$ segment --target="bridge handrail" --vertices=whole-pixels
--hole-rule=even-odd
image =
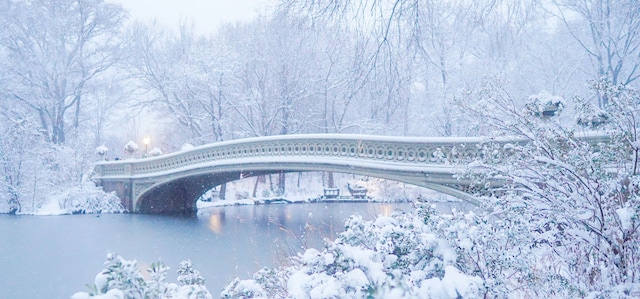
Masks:
[[[402,163],[432,165],[446,165],[453,164],[460,159],[476,157],[482,150],[476,145],[490,141],[507,144],[512,143],[527,142],[522,138],[516,138],[507,136],[495,138],[479,137],[410,137],[340,134],[301,134],[297,135],[280,135],[239,139],[203,145],[190,149],[154,157],[113,161],[102,161],[95,164],[93,175],[94,179],[107,177],[140,175],[174,170],[200,163],[229,159],[277,156],[302,156],[332,158],[347,158],[380,162]],[[601,133],[582,133],[579,138],[596,142],[608,142],[608,135]]]

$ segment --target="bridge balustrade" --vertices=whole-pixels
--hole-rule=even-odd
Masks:
[[[194,148],[190,150],[154,157],[130,160],[100,162],[96,166],[96,175],[100,177],[121,176],[137,176],[174,170],[213,161],[224,160],[280,156],[296,156],[334,158],[347,158],[368,161],[415,164],[425,164],[448,165],[453,164],[463,159],[473,158],[479,154],[478,144],[483,140],[479,138],[458,138],[446,141],[441,138],[418,138],[414,137],[399,138],[395,137],[385,140],[381,137],[375,138],[364,136],[358,136],[351,139],[339,138],[332,139],[308,135],[287,135],[281,137],[285,140],[274,140],[274,138],[252,138],[253,140],[221,142]]]

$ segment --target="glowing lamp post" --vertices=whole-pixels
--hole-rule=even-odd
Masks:
[[[144,137],[143,139],[143,143],[145,147],[144,156],[145,157],[147,157],[148,153],[148,146],[150,143],[150,138],[148,137]]]

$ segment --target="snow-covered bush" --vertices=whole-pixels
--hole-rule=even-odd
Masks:
[[[95,154],[102,156],[106,155],[108,152],[108,148],[106,146],[102,145],[95,148]]]
[[[448,214],[440,214],[428,203],[424,203],[419,206],[416,213],[429,228],[440,238],[447,241],[455,248],[457,256],[456,267],[469,275],[480,277],[484,281],[483,298],[506,298],[512,296],[525,298],[544,297],[571,297],[571,291],[561,287],[547,288],[550,282],[558,283],[562,281],[555,276],[548,274],[547,264],[548,250],[530,245],[534,243],[533,234],[522,225],[523,217],[517,214],[511,214],[501,213],[500,218],[490,214],[463,213],[455,210]]]
[[[128,155],[132,155],[138,151],[139,147],[135,142],[131,141],[127,142],[124,147],[124,152],[128,154]]]
[[[542,259],[535,282],[546,284],[545,289],[560,288],[562,294],[583,297],[640,297],[640,174],[638,169],[640,145],[637,132],[640,127],[640,94],[632,89],[600,82],[594,85],[600,95],[607,97],[609,104],[605,109],[609,118],[601,134],[607,134],[603,142],[591,142],[580,139],[574,129],[554,120],[543,120],[529,113],[530,109],[519,109],[504,91],[484,92],[478,95],[486,102],[494,101],[493,107],[499,107],[488,114],[483,107],[468,105],[469,109],[485,124],[493,126],[495,132],[518,137],[522,141],[505,146],[489,141],[483,146],[484,156],[473,163],[475,169],[484,167],[489,175],[503,178],[508,184],[496,192],[496,197],[486,196],[485,201],[498,218],[511,220],[511,225],[495,232],[496,237],[506,234],[516,225],[521,232],[528,232],[532,237],[522,239],[519,246],[526,255],[530,247],[533,252],[522,259]],[[473,98],[468,102],[480,102]]]
[[[69,188],[78,188],[84,183],[94,161],[93,146],[81,141],[70,139],[63,145],[49,143],[43,136],[37,120],[18,116],[9,113],[0,118],[0,213],[25,214],[30,214],[39,210],[46,204],[51,202],[49,194],[58,194]]]
[[[576,107],[577,108],[575,120],[578,125],[588,128],[593,129],[599,128],[607,123],[609,119],[609,115],[604,111],[590,103],[580,101],[580,99],[576,99],[577,104]]]
[[[565,106],[562,98],[557,96],[553,96],[547,92],[542,92],[538,94],[530,96],[525,106],[525,107],[531,115],[538,116],[538,117],[545,116],[545,117],[557,115]]]
[[[181,146],[181,150],[184,151],[189,150],[194,148],[194,146],[193,145],[189,143],[186,143]]]
[[[60,205],[60,208],[68,213],[75,214],[115,213],[121,213],[126,211],[122,205],[120,199],[113,193],[106,193],[99,188],[88,186],[84,186],[84,188],[72,188],[64,190],[62,193],[54,197]]]
[[[346,223],[346,229],[335,241],[329,242],[324,250],[309,249],[297,257],[292,259],[292,265],[278,269],[263,269],[254,274],[253,279],[244,280],[236,279],[228,285],[220,295],[224,298],[382,298],[388,297],[399,298],[479,298],[483,291],[483,281],[478,277],[464,274],[456,268],[456,253],[444,239],[438,238],[421,219],[411,214],[395,213],[389,217],[381,216],[374,221],[365,221],[359,216],[352,216]]]
[[[162,150],[160,148],[156,147],[155,147],[149,151],[149,155],[152,156],[158,156],[163,154]]]
[[[135,260],[130,261],[114,254],[108,254],[105,264],[107,267],[96,276],[91,292],[77,292],[70,298],[75,299],[87,299],[91,298],[102,299],[150,299],[163,298],[186,299],[208,299],[213,298],[204,285],[204,279],[199,275],[198,271],[193,269],[190,261],[183,261],[178,271],[178,283],[170,283],[166,282],[166,274],[169,269],[159,262],[153,263],[147,271],[149,272],[148,279],[145,280]]]

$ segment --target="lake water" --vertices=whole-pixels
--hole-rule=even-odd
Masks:
[[[114,252],[127,259],[136,259],[143,268],[159,260],[171,268],[168,281],[175,282],[177,268],[181,260],[191,259],[193,266],[205,277],[208,288],[216,299],[222,288],[234,277],[249,278],[252,273],[265,266],[271,267],[279,265],[286,260],[286,256],[301,251],[306,247],[322,248],[324,237],[333,238],[342,231],[344,220],[356,212],[369,220],[380,214],[389,214],[396,209],[412,212],[413,206],[407,203],[309,203],[304,204],[278,204],[218,207],[200,211],[197,217],[180,217],[127,214],[105,215],[27,216],[0,215],[0,298],[47,298],[68,298],[77,291],[88,291],[87,284],[92,284],[96,274],[102,270],[107,253]],[[438,210],[448,211],[452,205],[460,209],[464,204],[438,204]]]

